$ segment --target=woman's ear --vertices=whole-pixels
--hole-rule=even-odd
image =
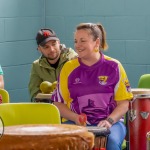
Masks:
[[[100,47],[100,43],[101,45],[100,40],[98,37],[96,40],[96,47]]]

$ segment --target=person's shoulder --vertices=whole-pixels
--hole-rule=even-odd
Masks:
[[[39,59],[37,59],[33,61],[32,65],[35,65],[39,64]]]
[[[70,60],[65,63],[62,69],[62,72],[66,74],[69,74],[74,70],[80,66],[79,61],[78,63],[78,58],[72,60]]]
[[[74,58],[74,59],[67,61],[65,64],[71,65],[75,64],[79,64],[78,58]]]
[[[40,58],[35,60],[34,60],[32,64],[32,67],[35,68],[39,68],[40,66]]]
[[[60,47],[62,53],[66,53],[75,52],[71,47],[66,47],[65,44],[61,44]]]
[[[68,60],[70,60],[76,58],[78,54],[70,47],[65,47],[65,45],[63,44],[61,44],[61,53],[62,53],[64,57],[68,58]]]
[[[32,62],[35,64],[39,62],[39,59],[37,59]]]
[[[42,60],[42,56],[39,57],[39,58],[33,61],[33,64],[40,64],[38,63]]]
[[[108,61],[109,66],[114,67],[118,66],[118,67],[123,69],[124,68],[121,62],[118,60],[114,58],[110,57],[106,55],[104,55],[104,59]]]
[[[110,61],[114,62],[118,64],[120,64],[122,63],[118,60],[109,56],[105,55],[104,54],[104,59]]]
[[[63,65],[67,68],[71,68],[74,67],[72,68],[76,67],[75,68],[80,65],[78,59],[79,58],[75,58],[73,59],[68,61]]]

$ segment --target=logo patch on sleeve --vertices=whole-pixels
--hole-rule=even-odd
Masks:
[[[124,83],[126,87],[126,90],[129,92],[131,92],[131,89],[130,84],[127,78],[125,80],[124,78]]]

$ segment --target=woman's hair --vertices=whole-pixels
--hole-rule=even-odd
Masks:
[[[99,43],[101,43],[100,47],[100,51],[102,48],[102,50],[106,50],[108,47],[106,40],[106,33],[103,27],[100,23],[96,24],[92,23],[83,23],[79,24],[76,28],[76,30],[82,30],[80,29],[88,30],[91,35],[93,36],[93,38],[94,42],[97,38],[99,38],[101,42]]]

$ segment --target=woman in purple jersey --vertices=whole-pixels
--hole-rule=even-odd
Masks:
[[[124,69],[119,61],[116,60],[103,54],[102,51],[108,48],[106,41],[106,36],[104,28],[101,24],[86,23],[82,23],[77,26],[74,36],[74,41],[75,49],[78,54],[78,58],[70,61],[65,64],[60,74],[58,81],[58,85],[57,89],[52,96],[55,105],[59,108],[61,115],[64,119],[63,118],[64,123],[73,123],[79,125],[83,125],[81,119],[79,119],[81,114],[86,114],[87,120],[85,125],[89,126],[93,126],[106,127],[110,129],[111,133],[108,138],[107,146],[107,150],[120,150],[121,146],[126,134],[126,128],[121,120],[122,116],[124,116],[128,109],[129,102],[133,97],[128,79]]]

